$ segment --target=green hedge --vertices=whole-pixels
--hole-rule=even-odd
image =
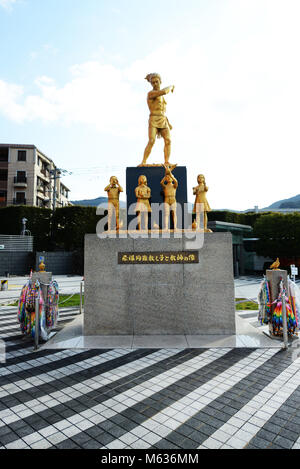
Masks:
[[[272,213],[268,214],[265,214],[257,219],[254,225],[254,236],[260,238],[257,247],[257,254],[272,257],[270,258],[283,257],[288,257],[295,258],[300,256],[300,213],[294,213],[284,214],[276,213]]]
[[[24,206],[11,206],[0,208],[0,234],[7,234],[20,235],[22,228],[22,218],[27,218],[27,228],[34,237],[34,246],[35,250],[42,251],[55,250],[60,249],[70,251],[78,249],[82,251],[84,243],[84,235],[87,233],[95,233],[97,223],[101,217],[96,214],[96,207],[87,207],[73,206],[60,208],[56,209],[54,216],[52,210],[43,208]]]
[[[82,252],[84,244],[84,234],[89,233],[95,233],[97,224],[101,217],[96,214],[96,207],[89,207],[74,206],[59,208],[53,213],[51,209],[23,206],[11,206],[0,209],[0,234],[20,234],[22,227],[22,218],[28,218],[27,227],[34,238],[36,251],[58,250],[78,251],[78,270],[82,269]],[[274,258],[278,256],[295,257],[300,257],[300,214],[295,212],[287,214],[273,213],[257,213],[253,212],[244,214],[227,211],[213,211],[208,213],[209,220],[224,221],[230,223],[238,223],[253,226],[254,230],[251,236],[260,238],[257,250],[258,254]]]
[[[57,209],[55,212],[53,219],[53,230],[56,247],[70,251],[83,248],[84,240],[84,235],[87,233],[91,234],[96,232],[96,226],[101,216],[96,215],[96,207],[70,206]]]
[[[229,223],[235,223],[240,224],[249,225],[253,227],[257,219],[261,217],[262,213],[251,212],[245,213],[239,213],[228,211],[219,211],[215,210],[208,213],[208,221],[221,221]]]
[[[239,223],[238,218],[238,213],[227,211],[220,211],[214,210],[210,212],[208,212],[208,221],[221,221],[231,223]]]

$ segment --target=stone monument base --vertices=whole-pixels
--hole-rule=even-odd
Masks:
[[[149,255],[159,260],[159,253],[168,253],[168,259],[172,253],[186,251],[187,237],[176,238],[174,234],[168,239],[154,239],[110,238],[100,239],[95,235],[85,235],[85,294],[84,317],[84,335],[176,335],[235,334],[235,311],[231,233],[209,233],[204,235],[204,246],[197,250],[197,263],[162,264],[158,263],[132,264],[119,264],[123,254],[129,257],[129,253]]]

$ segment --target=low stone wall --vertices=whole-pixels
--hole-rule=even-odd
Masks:
[[[31,268],[34,268],[35,263],[34,254],[30,252],[25,251],[10,252],[12,251],[0,251],[0,276],[6,276],[8,272],[11,275],[24,275],[29,274]]]
[[[44,256],[45,260],[46,269],[56,275],[76,274],[80,275],[84,273],[80,267],[81,261],[80,257],[83,253],[61,251],[47,252],[24,252],[20,251],[16,252],[4,251],[0,251],[0,276],[4,276],[8,273],[11,275],[29,275],[31,269],[38,270],[39,262],[39,257]]]
[[[46,270],[50,272],[55,275],[74,274],[74,269],[73,264],[74,254],[73,252],[61,251],[56,251],[52,252],[36,252],[36,264],[35,268],[38,270],[39,262],[39,257],[42,256],[44,257],[44,262],[46,266]]]

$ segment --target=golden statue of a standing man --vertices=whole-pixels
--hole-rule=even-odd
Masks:
[[[160,90],[161,82],[161,78],[159,74],[155,73],[152,73],[147,75],[145,79],[151,83],[153,90],[148,93],[147,97],[147,101],[150,112],[149,123],[149,140],[144,152],[143,160],[141,166],[145,166],[155,141],[156,137],[164,139],[164,159],[165,165],[169,163],[171,148],[171,139],[170,130],[173,129],[165,115],[166,107],[166,102],[163,96],[174,91],[174,85],[161,89]]]

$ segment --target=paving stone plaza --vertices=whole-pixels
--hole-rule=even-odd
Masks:
[[[262,347],[144,348],[42,348],[34,353],[32,340],[21,336],[14,307],[0,307],[0,339],[5,343],[6,361],[0,364],[0,449],[17,449],[79,448],[92,449],[157,449],[161,450],[228,449],[300,449],[300,359],[295,357],[295,347],[286,352],[280,350],[280,344]],[[60,310],[59,328],[68,327],[80,312],[73,308]]]

